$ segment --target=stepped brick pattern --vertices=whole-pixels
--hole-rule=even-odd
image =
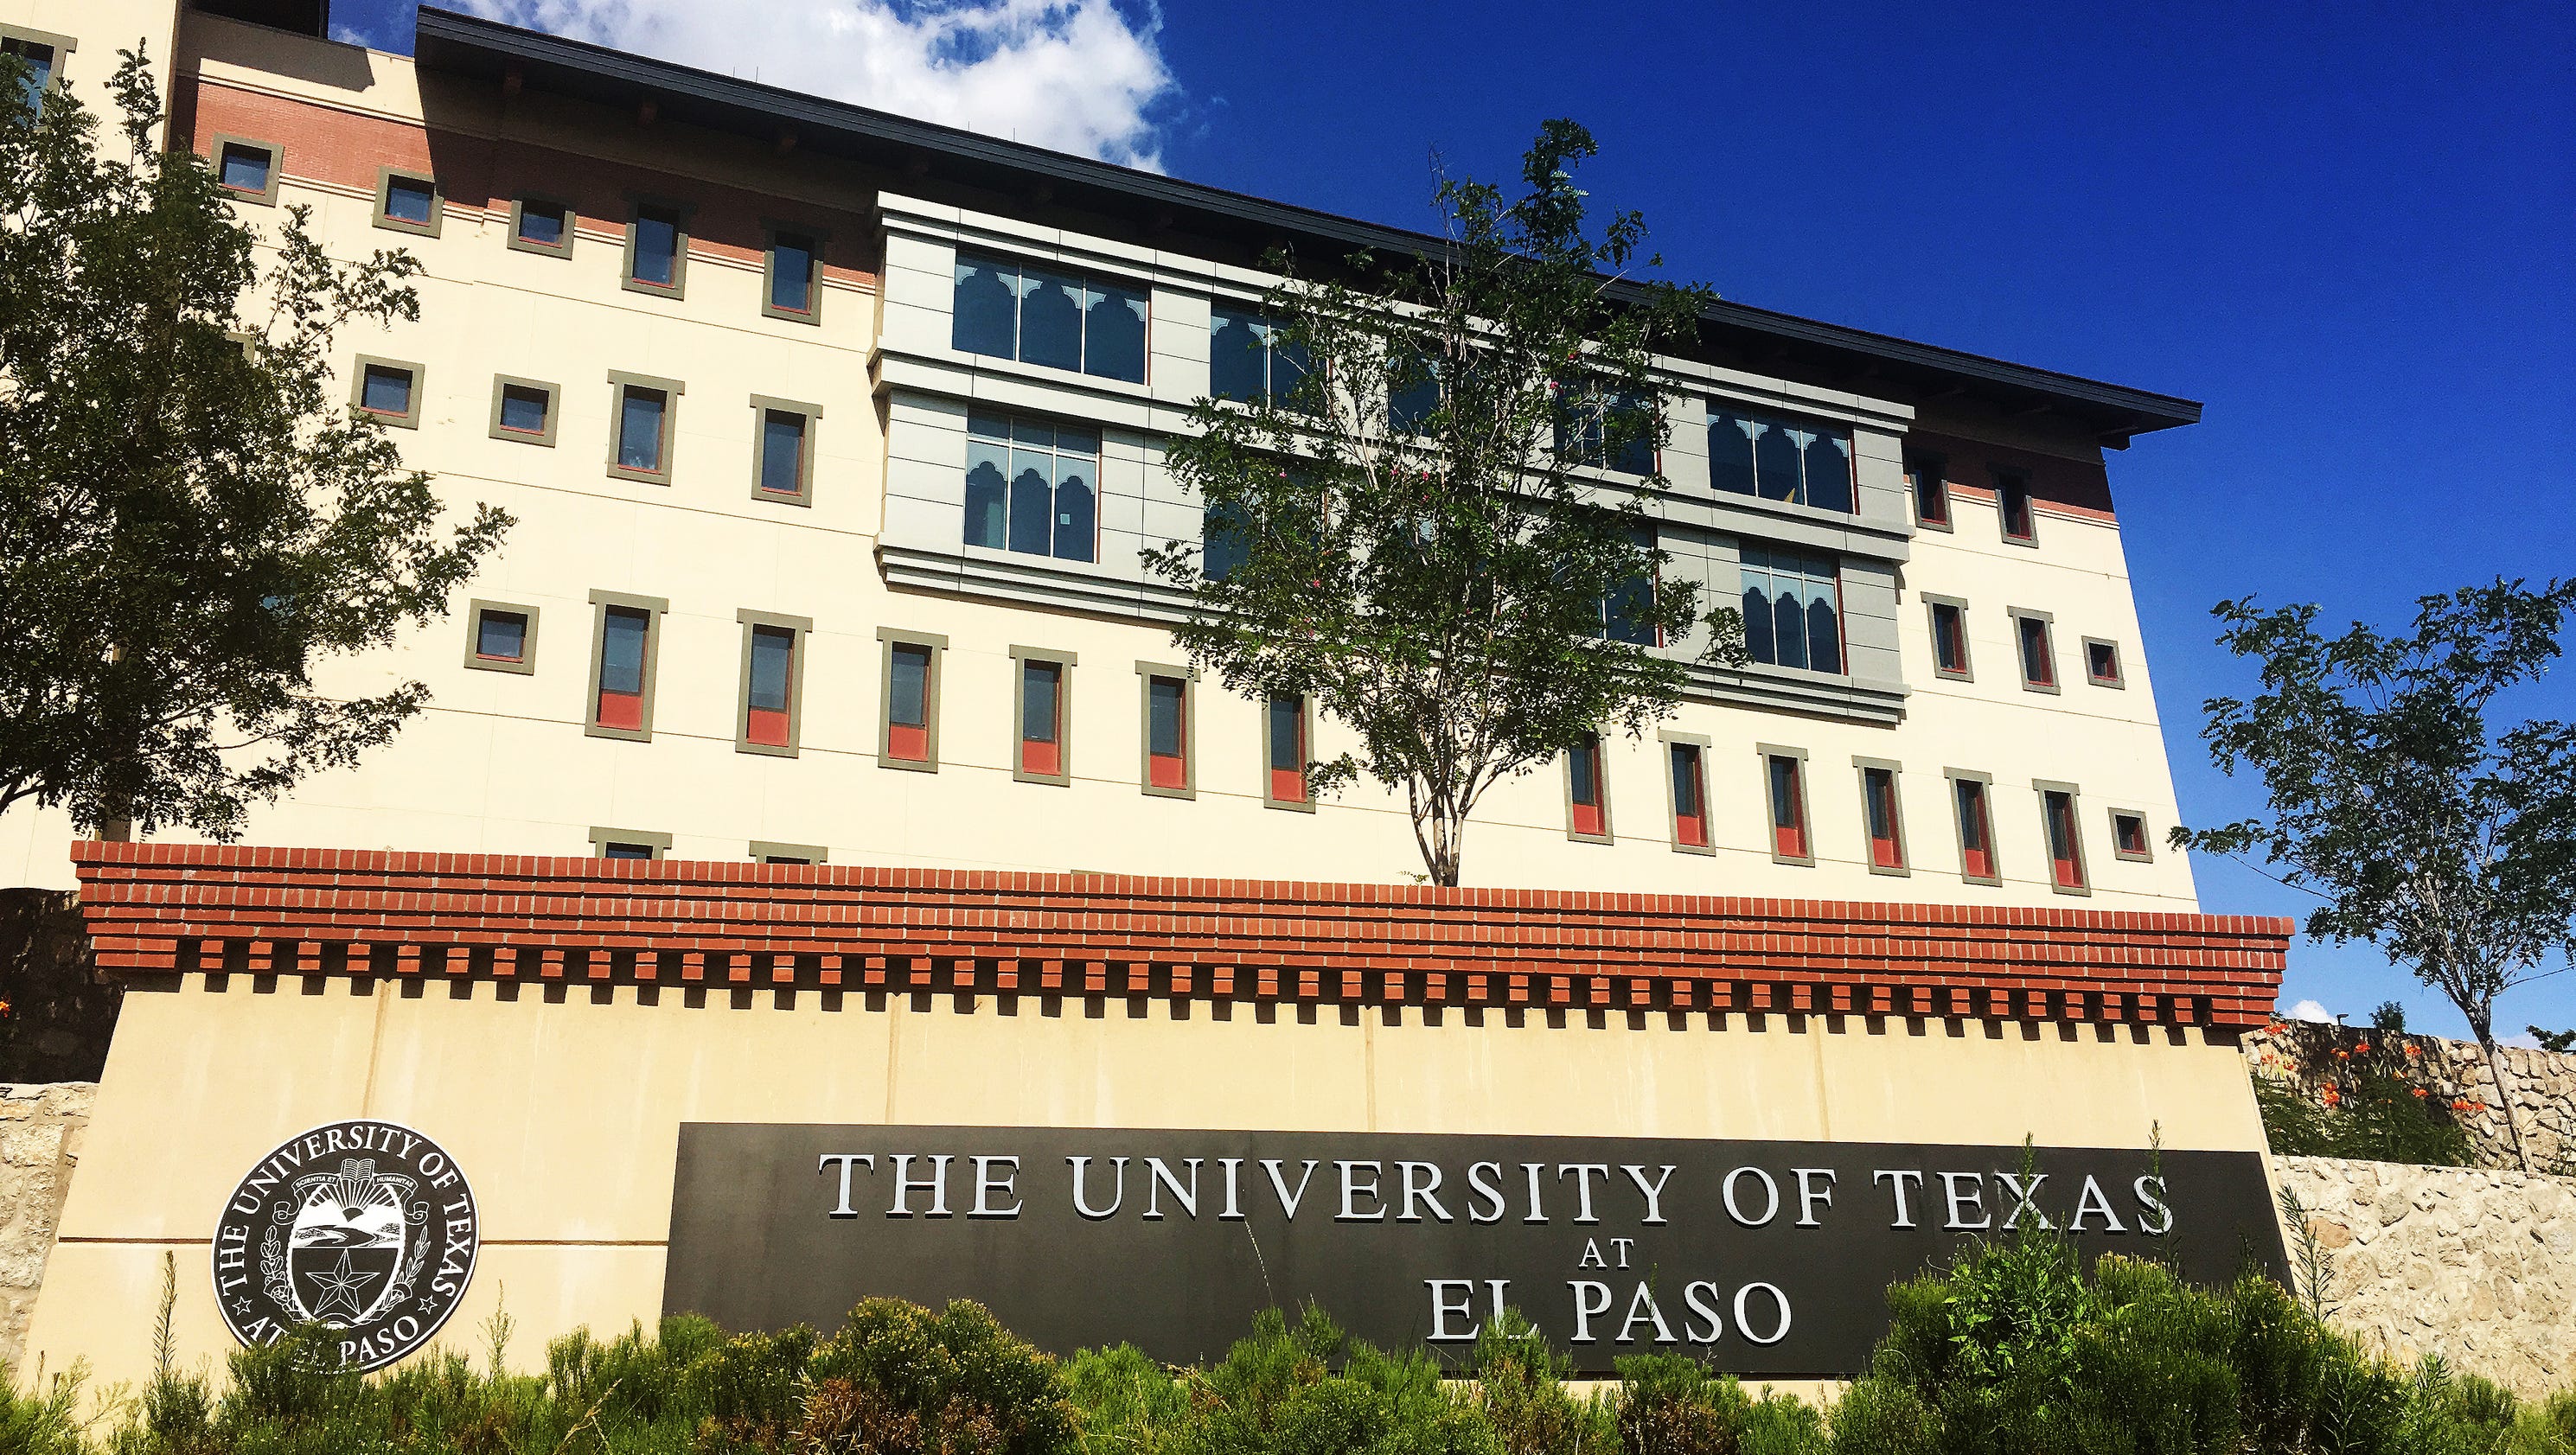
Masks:
[[[138,844],[81,844],[74,848],[84,912],[102,974],[392,975],[715,989],[1180,997],[1378,1004],[1897,1015],[2192,1025],[2227,1033],[2264,1025],[2274,1004],[2291,926],[2285,919],[2130,912],[919,870]]]

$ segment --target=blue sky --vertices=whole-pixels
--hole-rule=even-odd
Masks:
[[[1731,5],[1544,6],[1511,0],[1266,5],[1167,0],[1158,12],[1073,0],[1054,9],[1066,45],[1092,45],[1105,18],[1162,63],[1163,81],[1144,85],[1125,51],[1110,133],[1177,176],[1394,223],[1424,225],[1431,152],[1459,171],[1506,178],[1540,119],[1568,115],[1594,129],[1604,153],[1585,181],[1601,203],[1642,209],[1673,270],[1737,300],[2205,400],[2204,424],[2142,439],[2110,467],[2185,817],[2217,822],[2260,807],[2250,786],[2217,775],[2195,738],[2203,698],[2250,689],[2250,673],[2212,646],[2208,606],[2234,594],[2322,602],[2327,619],[2398,623],[2418,596],[2493,577],[2576,569],[2576,6],[2510,3],[2474,7]],[[2457,1014],[2371,952],[2298,944],[2284,995],[2362,1017],[2383,998],[2403,1000],[2418,1028],[2459,1032]],[[552,27],[644,25],[654,10],[920,18],[897,0],[485,0],[542,9]],[[2300,914],[2306,901],[2249,871],[2202,860],[2203,906],[2216,912]],[[2576,1026],[2576,973],[2508,997],[2499,1025]],[[338,0],[334,16],[376,44],[407,50],[410,8],[388,0]],[[2511,704],[2533,716],[2576,717],[2576,664]],[[1039,0],[991,0],[1002,34],[1022,36]],[[760,55],[698,57],[749,75]]]

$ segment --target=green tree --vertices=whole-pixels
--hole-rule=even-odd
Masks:
[[[427,476],[408,470],[376,421],[341,407],[330,362],[342,327],[416,321],[418,262],[397,251],[350,263],[329,258],[309,232],[306,209],[288,208],[267,238],[241,220],[202,160],[155,146],[163,113],[139,54],[131,51],[108,87],[122,118],[111,137],[66,86],[31,108],[0,104],[0,640],[0,810],[22,801],[65,807],[80,827],[183,825],[219,839],[239,834],[248,807],[388,740],[429,695],[417,681],[374,696],[335,698],[316,688],[315,669],[437,616],[511,522],[488,505],[448,532]],[[0,78],[0,97],[21,94],[15,74]]]
[[[1485,791],[1605,731],[1638,735],[1673,709],[1689,681],[1688,662],[1659,643],[1740,664],[1740,619],[1731,609],[1700,617],[1695,583],[1656,579],[1670,557],[1656,545],[1644,493],[1664,483],[1651,456],[1667,429],[1653,402],[1652,358],[1691,339],[1707,290],[1627,280],[1631,267],[1658,268],[1635,212],[1594,224],[1572,171],[1597,150],[1583,127],[1552,120],[1526,155],[1518,200],[1485,183],[1443,178],[1436,193],[1448,245],[1400,260],[1360,254],[1317,276],[1274,256],[1283,280],[1265,297],[1267,385],[1248,399],[1201,399],[1168,456],[1172,472],[1199,492],[1208,522],[1205,553],[1178,541],[1145,555],[1152,572],[1191,594],[1190,614],[1174,635],[1193,663],[1239,693],[1308,693],[1322,714],[1355,730],[1359,751],[1310,766],[1317,793],[1366,775],[1404,794],[1429,880],[1458,884],[1465,823]]]
[[[2531,719],[2497,735],[2487,720],[2498,695],[2536,678],[2560,655],[2559,632],[2576,602],[2576,579],[2539,588],[2501,580],[2420,600],[2412,631],[2387,635],[2358,622],[2332,638],[2317,631],[2315,605],[2260,608],[2249,598],[2219,603],[2220,645],[2260,663],[2264,690],[2250,699],[2209,699],[2204,736],[2221,770],[2253,769],[2264,782],[2270,813],[2207,829],[2175,828],[2173,844],[2233,857],[2259,856],[2283,882],[2320,897],[2305,926],[2314,939],[2368,942],[2439,991],[2462,1013],[2485,1054],[2517,1153],[2528,1167],[2493,1032],[2495,1000],[2512,988],[2559,971],[2576,942],[2576,725]]]

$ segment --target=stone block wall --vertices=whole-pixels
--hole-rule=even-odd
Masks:
[[[41,1085],[0,1085],[0,1366],[22,1376],[33,1373],[15,1369],[54,1239],[57,1223],[95,1096],[95,1083],[77,1082]]]
[[[2479,1167],[2520,1171],[2502,1111],[2509,1096],[2534,1171],[2576,1178],[2576,1055],[2508,1045],[2498,1049],[2507,1084],[2503,1092],[2477,1044],[2412,1033],[2384,1038],[2368,1030],[2289,1020],[2246,1035],[2240,1043],[2256,1075],[2293,1083],[2314,1095],[2336,1071],[2349,1065],[2335,1054],[2362,1051],[2378,1063],[2402,1063],[2425,1086],[2434,1105],[2445,1109],[2458,1100],[2475,1108],[2455,1115],[2471,1139]]]
[[[2507,1171],[2416,1167],[2400,1164],[2294,1157],[2275,1161],[2282,1186],[2298,1195],[2332,1266],[2326,1297],[2330,1319],[2377,1349],[2403,1361],[2438,1352],[2456,1370],[2480,1374],[2530,1398],[2568,1387],[2576,1378],[2576,1179]]]

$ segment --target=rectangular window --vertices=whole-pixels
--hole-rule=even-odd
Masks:
[[[1964,603],[1952,598],[1927,596],[1936,677],[1972,681],[1968,643],[1964,625]]]
[[[15,57],[26,66],[27,72],[23,79],[23,101],[28,112],[33,113],[40,108],[44,93],[52,83],[59,55],[57,45],[20,36],[0,36],[0,54]]]
[[[937,711],[939,655],[946,638],[929,635],[897,635],[890,629],[879,630],[884,645],[885,701],[879,762],[883,766],[935,772],[937,764]]]
[[[1266,801],[1269,805],[1312,809],[1306,770],[1312,757],[1309,745],[1309,716],[1305,698],[1297,693],[1273,692],[1266,697],[1264,727],[1266,768]]]
[[[1994,471],[2001,533],[2006,540],[2018,543],[2035,543],[2035,524],[2028,476],[2018,471],[1998,469]]]
[[[1224,580],[1248,560],[1251,541],[1249,520],[1238,504],[1229,503],[1204,507],[1202,514],[1202,573],[1207,580]]]
[[[1569,807],[1569,835],[1574,838],[1608,841],[1608,829],[1606,796],[1600,739],[1593,734],[1567,751],[1567,788]]]
[[[784,866],[807,866],[825,864],[828,859],[827,846],[754,841],[748,845],[749,855],[754,861],[765,865]]]
[[[1067,783],[1064,704],[1066,663],[1024,655],[1014,649],[1018,675],[1018,747],[1015,776],[1022,781]]]
[[[590,601],[599,608],[589,729],[591,734],[649,742],[652,725],[652,704],[659,616],[669,608],[664,600],[593,591]]]
[[[2075,802],[2077,792],[2072,786],[2041,783],[2037,786],[2042,803],[2045,834],[2051,863],[2052,887],[2060,892],[2083,893],[2087,887]]]
[[[1605,395],[1568,386],[1552,386],[1559,398],[1553,423],[1555,452],[1565,463],[1636,475],[1653,475],[1656,463],[1656,401],[1650,396],[1632,392]]]
[[[1712,486],[1717,490],[1850,514],[1854,509],[1852,450],[1849,431],[1750,413],[1713,401],[1708,404],[1708,444]]]
[[[1654,606],[1657,574],[1651,569],[1626,577],[1603,598],[1603,624],[1605,639],[1646,646],[1662,645],[1661,629],[1649,618]],[[1630,542],[1642,551],[1655,551],[1659,544],[1656,528],[1651,522],[1634,525]]]
[[[811,503],[814,462],[814,436],[823,410],[817,405],[754,395],[751,400],[756,426],[755,468],[752,492],[754,498],[802,505]]]
[[[677,381],[613,372],[609,376],[612,387],[612,447],[608,462],[610,475],[622,478],[666,485],[672,480],[673,418],[677,399],[685,390]]]
[[[2134,862],[2151,862],[2153,857],[2145,814],[2136,811],[2113,809],[2110,813],[2115,859]]]
[[[659,857],[653,845],[640,842],[608,839],[601,842],[598,857],[613,860],[650,861]]]
[[[1391,368],[1388,404],[1388,428],[1395,433],[1420,433],[1422,425],[1440,408],[1441,396],[1437,361],[1420,353]]]
[[[817,322],[818,285],[817,262],[819,239],[812,234],[784,231],[771,231],[765,264],[766,278],[764,314],[804,322]]]
[[[425,175],[384,167],[380,169],[374,224],[380,227],[431,237],[438,236],[443,209],[441,195],[435,180]]]
[[[965,522],[965,544],[1017,553],[1083,561],[1097,559],[1096,494],[1101,440],[1096,427],[1053,424],[1033,418],[976,412],[969,414]]]
[[[419,366],[360,356],[356,403],[359,409],[387,424],[407,428],[417,428]]]
[[[776,616],[744,610],[736,614],[745,629],[742,693],[737,742],[737,750],[791,757],[797,752],[801,678],[801,645],[812,624],[807,619]]]
[[[1673,837],[1677,848],[1706,849],[1711,845],[1707,803],[1703,746],[1696,743],[1674,741],[1666,743],[1674,823]]]
[[[1908,455],[1905,462],[1906,479],[1911,493],[1918,525],[1926,528],[1951,529],[1950,501],[1946,479],[1946,463],[1940,456]]]
[[[1143,786],[1149,793],[1189,797],[1194,787],[1190,756],[1193,721],[1190,682],[1185,669],[1158,669],[1149,664],[1138,664],[1143,681]]]
[[[1309,371],[1312,360],[1303,345],[1291,341],[1258,310],[1220,304],[1213,309],[1211,327],[1211,396],[1253,403],[1266,399],[1283,406]]]
[[[1989,884],[2000,883],[1988,795],[1988,780],[1984,775],[1950,771],[1963,879]]]
[[[1861,763],[1860,772],[1866,830],[1869,842],[1870,866],[1874,872],[1904,872],[1906,865],[1897,784],[1897,770],[1893,765]]]
[[[531,198],[514,199],[509,244],[513,249],[555,256],[569,256],[574,234],[574,211],[566,204]]]
[[[1804,755],[1766,749],[1764,755],[1773,858],[1776,862],[1813,863],[1803,785]]]
[[[217,136],[211,144],[217,178],[221,186],[237,200],[272,205],[276,202],[281,166],[280,149],[274,144],[240,138]]]
[[[665,858],[673,840],[670,834],[614,828],[593,828],[588,835],[594,856],[605,859],[632,861],[651,861]]]
[[[532,672],[538,612],[532,607],[478,600],[469,603],[469,644],[464,663],[469,668],[526,675]]]
[[[952,345],[957,351],[998,357],[1140,384],[1146,379],[1147,291],[1140,286],[1037,265],[960,253],[956,259]]]
[[[2117,644],[2107,640],[2087,637],[2082,640],[2088,680],[2094,685],[2117,688],[2124,685]]]
[[[1831,673],[1843,672],[1838,560],[1832,557],[1746,542],[1741,543],[1740,574],[1748,652],[1755,661],[1778,666]]]
[[[2051,636],[2051,618],[2046,614],[2017,610],[2013,613],[2022,681],[2025,689],[2052,693],[2058,690]]]
[[[556,385],[506,376],[496,376],[493,409],[489,432],[492,438],[551,447],[556,439]]]
[[[639,203],[635,208],[628,230],[624,286],[631,290],[678,296],[684,291],[687,238],[685,209],[663,204]]]

